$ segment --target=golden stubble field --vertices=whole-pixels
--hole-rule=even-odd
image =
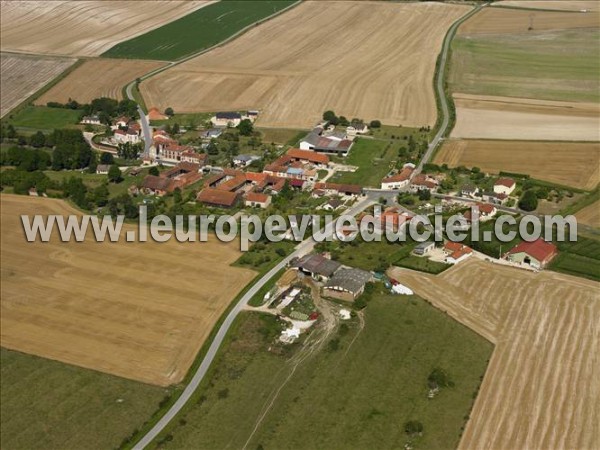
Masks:
[[[330,109],[349,118],[360,117],[366,120],[379,119],[385,124],[419,126],[435,123],[436,108],[432,82],[436,60],[447,28],[456,20],[469,11],[469,7],[437,3],[413,4],[338,1],[332,2],[307,2],[257,27],[230,43],[163,72],[141,83],[141,91],[148,104],[163,109],[169,106],[178,112],[198,112],[226,110],[258,109],[262,111],[257,124],[264,127],[305,128],[315,125],[324,111]]]
[[[119,42],[132,38],[179,18],[209,3],[205,1],[166,1],[162,0],[144,1],[87,0],[79,1],[2,1],[0,8],[0,45],[2,50],[29,53],[77,56],[96,56],[106,51]]]
[[[598,11],[600,6],[599,2],[596,0],[502,0],[496,3],[498,6],[508,6],[525,8],[544,9],[556,10],[575,11],[587,10],[588,11]]]
[[[1,199],[1,346],[8,348],[152,384],[169,385],[181,381],[218,318],[241,289],[255,276],[255,272],[229,266],[241,255],[233,244],[222,244],[214,238],[205,243],[96,243],[92,241],[64,244],[53,238],[49,243],[27,243],[21,225],[19,214],[72,214],[77,212],[62,200],[2,195]]]
[[[457,120],[451,136],[457,138],[506,139],[585,141],[600,141],[600,105],[594,103],[576,102],[565,102],[479,95],[463,94],[454,94],[456,109]]]
[[[51,101],[65,103],[71,98],[76,100],[80,103],[89,103],[93,98],[106,97],[117,99],[122,99],[122,89],[126,84],[151,71],[165,65],[164,62],[155,61],[99,58],[86,61],[36,100],[36,105],[44,105]]]
[[[46,84],[72,65],[76,60],[72,58],[65,58],[42,56],[11,54],[2,52],[0,55],[0,117],[2,117],[11,110],[36,92]]]
[[[589,226],[593,227],[600,228],[600,201],[597,201],[575,213],[578,223],[582,223]]]
[[[391,275],[462,323],[478,332],[495,344],[495,349],[460,444],[459,449],[594,449],[600,446],[600,283],[546,271],[536,274],[471,258],[438,276],[429,275],[398,268],[391,269]]]
[[[443,146],[434,158],[434,164],[447,164],[451,167],[463,166],[470,167],[478,167],[485,172],[497,173],[501,171],[526,174],[532,177],[560,184],[588,190],[593,189],[600,181],[600,143],[548,142],[498,140],[465,140],[451,139],[444,142]]]

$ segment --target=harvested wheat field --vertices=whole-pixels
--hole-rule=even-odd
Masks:
[[[497,173],[501,171],[516,173],[527,174],[534,178],[582,189],[593,189],[600,181],[600,143],[546,142],[491,140],[460,140],[452,139],[445,142],[434,158],[434,164],[447,164],[451,167],[463,166],[470,167],[479,167],[483,172]]]
[[[592,12],[584,13],[553,11],[534,11],[519,9],[499,8],[489,7],[483,9],[463,23],[456,32],[458,36],[470,35],[475,36],[479,35],[510,34],[528,34],[552,30],[562,30],[586,28],[598,28],[600,24],[600,13],[597,7]],[[566,4],[579,2],[559,2]],[[531,25],[532,30],[528,30]]]
[[[600,316],[600,284],[552,272],[531,273],[471,258],[438,276],[434,276],[397,268],[391,269],[391,275],[447,313],[493,342],[496,346],[460,444],[461,449],[485,448],[494,449],[592,449],[600,447]]]
[[[600,201],[597,201],[575,213],[575,216],[578,222],[592,227],[600,228]]]
[[[436,60],[447,28],[461,16],[469,12],[469,7],[436,3],[412,4],[357,2],[305,2],[291,10],[255,28],[232,42],[150,78],[141,84],[141,91],[148,104],[156,105],[160,109],[170,106],[178,112],[202,112],[224,110],[261,109],[257,124],[264,127],[308,128],[321,119],[323,111],[330,109],[349,118],[379,119],[386,124],[418,126],[435,123],[436,107],[432,83]]]
[[[72,214],[77,212],[61,200],[2,195],[1,298],[1,346],[8,348],[152,384],[169,385],[181,381],[218,318],[235,296],[256,274],[252,271],[228,266],[241,255],[233,244],[222,244],[214,238],[205,243],[123,243],[59,243],[55,236],[49,243],[26,243],[19,218],[19,214]]]
[[[43,105],[51,101],[65,103],[71,98],[81,103],[89,103],[93,98],[106,97],[122,100],[122,89],[126,84],[147,73],[164,65],[164,62],[142,60],[110,59],[101,58],[88,60],[36,100],[36,104]]]
[[[170,1],[156,0],[151,2],[143,1],[86,0],[80,1],[1,1],[1,21],[0,44],[2,50],[30,53],[87,56],[97,56],[122,41],[139,35],[185,15],[209,3],[202,1]]]
[[[22,55],[6,53],[0,53],[0,117],[2,117],[15,107],[32,95],[65,70],[75,63],[76,59],[70,58],[49,57],[45,56]]]
[[[594,103],[550,101],[464,94],[454,94],[457,118],[455,126],[451,134],[453,138],[510,139],[535,140],[588,141],[600,141],[600,105]]]
[[[557,10],[574,11],[580,11],[584,10],[589,11],[598,11],[600,5],[597,0],[502,0],[495,4],[499,6],[507,6],[527,8]]]

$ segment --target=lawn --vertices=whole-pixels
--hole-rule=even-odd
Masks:
[[[393,166],[392,161],[396,159],[397,155],[393,150],[391,144],[387,141],[363,138],[359,138],[355,142],[348,157],[344,161],[344,163],[359,167],[355,172],[341,172],[328,181],[336,183],[344,183],[357,184],[367,187],[379,187],[382,179],[386,176]]]
[[[268,143],[272,143],[284,145],[296,146],[301,138],[302,138],[308,133],[305,131],[294,129],[287,129],[265,128],[258,128],[255,130],[260,131],[263,142]]]
[[[559,30],[513,35],[493,35],[456,37],[452,44],[452,63],[449,81],[454,92],[554,100],[599,102],[600,98],[598,83],[600,76],[600,64],[597,54],[600,43],[600,29],[580,29],[578,30]]]
[[[50,108],[43,106],[27,106],[10,116],[5,122],[17,128],[25,128],[33,130],[38,130],[51,132],[55,129],[66,128],[74,128],[78,123],[82,112],[78,110],[65,109],[61,108]]]
[[[91,189],[93,189],[103,184],[109,180],[106,174],[91,174],[84,171],[56,171],[48,170],[44,172],[50,179],[61,182],[72,177],[81,178],[86,186]],[[140,183],[148,173],[148,170],[144,170],[134,177],[124,174],[123,175],[123,180],[119,183],[108,183],[108,189],[111,198],[127,193],[128,188],[133,184]]]
[[[116,45],[102,55],[106,57],[163,60],[176,60],[213,46],[232,36],[241,30],[293,4],[294,0],[249,0],[247,1],[223,1],[204,7],[181,18],[151,31]]]
[[[53,361],[12,351],[2,348],[0,352],[1,360],[1,431],[3,448],[18,449],[44,448],[49,449],[102,449],[115,448],[158,409],[160,403],[170,391],[166,389],[148,385],[89,370],[83,369]]]
[[[424,435],[414,438],[414,448],[455,448],[493,348],[491,344],[417,297],[403,297],[377,292],[365,310],[365,329],[359,332],[358,319],[352,319],[337,330],[330,341],[306,359],[292,372],[293,357],[300,351],[301,346],[283,347],[273,341],[280,327],[275,317],[249,313],[240,314],[215,361],[210,375],[197,394],[194,403],[174,421],[160,439],[163,448],[288,448],[303,449],[401,448],[410,440],[404,431],[404,422],[415,419],[424,425]],[[442,368],[448,375],[455,386],[442,388],[434,399],[428,399],[427,378],[434,368]],[[279,393],[261,423],[257,421],[273,398],[274,391]],[[256,433],[249,439],[256,424]]]

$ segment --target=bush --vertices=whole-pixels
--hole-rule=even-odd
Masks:
[[[378,120],[372,120],[370,123],[370,128],[381,128],[381,122]]]
[[[525,211],[533,211],[537,208],[538,204],[538,198],[534,190],[528,190],[523,193],[521,198],[518,203],[519,208]]]
[[[405,423],[404,428],[405,432],[410,436],[421,435],[424,429],[422,423],[418,421],[417,421],[412,420]]]

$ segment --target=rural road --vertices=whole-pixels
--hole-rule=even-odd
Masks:
[[[144,437],[132,448],[135,450],[141,450],[148,446],[178,413],[189,400],[202,381],[215,357],[229,329],[237,316],[266,283],[270,280],[294,258],[309,253],[314,247],[316,243],[311,237],[303,241],[296,247],[295,251],[281,261],[258,280],[242,297],[229,313],[220,327],[200,365],[191,380],[175,403]],[[345,211],[342,215],[356,215],[374,203],[373,199],[367,196]],[[336,220],[325,231],[328,235],[334,233]]]
[[[257,281],[242,297],[229,313],[220,327],[199,367],[194,374],[190,382],[177,400],[165,414],[153,427],[148,433],[141,438],[133,448],[135,450],[142,450],[146,447],[162,432],[189,400],[202,381],[215,357],[227,333],[236,317],[253,296],[293,258],[308,253],[313,249],[315,242],[310,238],[299,244],[294,252],[285,258]],[[436,95],[440,98],[442,119],[441,125],[414,174],[418,173],[429,159],[446,131],[450,122],[449,115],[449,106],[444,91],[444,75],[450,43],[459,25],[482,7],[478,6],[465,15],[451,26],[444,40],[440,62],[438,69],[436,88]],[[374,201],[372,192],[342,214],[346,215],[355,215],[375,202]],[[127,97],[134,99],[131,91],[134,81],[126,87]],[[333,225],[327,232],[333,232]],[[148,78],[149,74],[142,78]]]

